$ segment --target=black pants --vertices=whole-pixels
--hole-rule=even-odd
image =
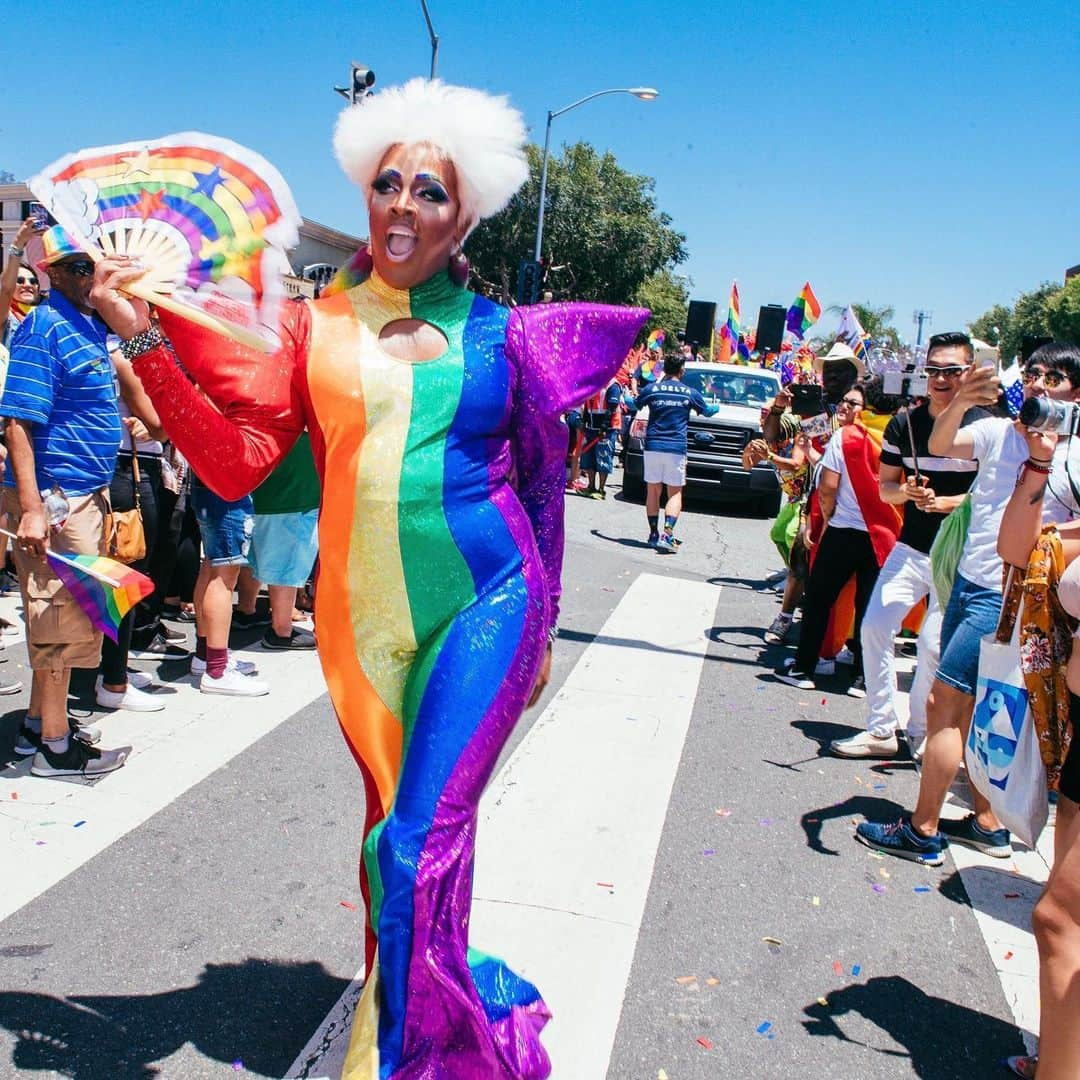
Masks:
[[[145,572],[157,538],[158,526],[157,494],[161,486],[160,458],[140,455],[138,459],[140,474],[139,492],[143,525],[148,556],[131,564],[135,569]],[[131,611],[122,619],[118,629],[118,640],[114,643],[107,635],[103,641],[101,668],[104,684],[119,685],[127,682],[126,671],[135,612]],[[122,511],[134,508],[134,482],[131,457],[122,455],[118,460],[110,488],[110,499],[113,511]]]
[[[817,662],[832,608],[841,592],[854,574],[856,581],[855,619],[852,646],[855,675],[862,675],[861,623],[879,573],[879,568],[868,532],[856,529],[829,527],[825,529],[814,564],[805,586],[802,621],[795,670],[812,676]]]

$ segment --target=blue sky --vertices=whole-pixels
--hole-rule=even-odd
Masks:
[[[731,278],[738,278],[746,323],[763,303],[789,303],[808,277],[824,306],[857,301],[894,305],[901,336],[913,336],[911,313],[917,306],[934,311],[932,330],[951,329],[1080,262],[1080,127],[1075,80],[1080,66],[1080,22],[1075,3],[1007,0],[995,3],[758,3],[736,6],[642,0],[528,3],[428,1],[441,41],[440,76],[510,94],[541,141],[546,113],[600,88],[652,84],[662,93],[651,105],[623,96],[605,97],[555,120],[553,144],[583,139],[613,151],[625,168],[656,177],[659,204],[686,235],[693,297],[725,304]],[[419,0],[307,4],[190,2],[161,10],[88,1],[80,4],[39,2],[23,12],[27,31],[5,51],[5,89],[0,110],[0,166],[23,178],[64,151],[195,128],[227,136],[261,151],[284,173],[305,215],[347,231],[363,232],[362,201],[332,160],[330,134],[341,100],[329,91],[354,58],[374,68],[382,86],[428,71],[429,51]]]

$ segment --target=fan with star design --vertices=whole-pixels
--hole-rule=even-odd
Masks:
[[[278,303],[285,297],[283,277],[291,272],[285,252],[297,243],[301,218],[285,180],[263,157],[229,140],[190,131],[156,140],[78,151],[55,162],[27,181],[34,194],[94,260],[117,253],[137,258],[146,273],[125,287],[127,291],[243,342],[269,351],[277,345]]]

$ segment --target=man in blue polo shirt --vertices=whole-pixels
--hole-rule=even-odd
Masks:
[[[662,379],[646,385],[635,401],[635,412],[647,406],[649,413],[644,445],[644,477],[647,487],[646,511],[650,530],[649,543],[660,553],[673,554],[677,551],[674,532],[681,505],[686,476],[688,423],[691,410],[709,417],[717,412],[720,406],[708,404],[701,393],[681,382],[686,357],[681,355],[669,355],[664,357],[664,375]],[[665,508],[665,525],[662,536],[658,529],[661,489],[665,484],[668,489],[668,498]]]
[[[3,494],[3,513],[18,535],[14,556],[21,587],[33,679],[30,706],[15,748],[20,754],[34,755],[30,772],[37,776],[96,775],[121,767],[130,748],[102,752],[92,745],[100,736],[97,730],[69,725],[67,702],[71,668],[96,668],[100,662],[101,636],[44,559],[46,547],[64,554],[102,555],[109,488],[122,435],[104,324],[94,316],[89,297],[93,279],[93,261],[57,225],[42,236],[45,253],[37,268],[47,271],[52,287],[49,299],[30,312],[13,335],[9,367],[0,405],[0,415],[5,416],[9,463]]]

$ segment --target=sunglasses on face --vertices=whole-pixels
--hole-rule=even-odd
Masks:
[[[943,367],[933,366],[928,366],[924,368],[927,378],[933,378],[942,377],[948,379],[957,378],[966,370],[964,366],[947,366]]]
[[[1044,386],[1050,389],[1056,388],[1064,381],[1070,381],[1070,377],[1061,371],[1055,370],[1029,369],[1024,372],[1022,376],[1023,385],[1031,385],[1042,379]]]
[[[89,277],[93,276],[94,270],[94,265],[91,260],[57,264],[57,267],[75,276],[82,277]]]
[[[846,397],[841,400],[840,404],[845,405],[853,409],[861,409],[864,405],[863,401],[859,399],[853,399]]]
[[[38,285],[38,281],[36,277],[30,277],[18,276],[16,281],[18,285],[27,285],[36,286]]]

